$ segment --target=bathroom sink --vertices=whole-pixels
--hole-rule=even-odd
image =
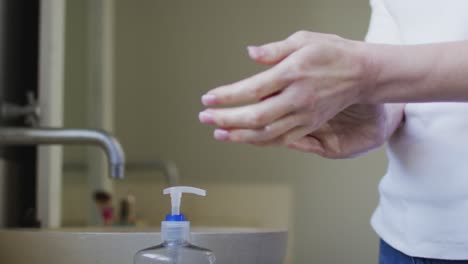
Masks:
[[[75,229],[45,230],[22,229],[14,230],[0,230],[0,263],[30,264],[28,263],[43,264],[132,264],[134,255],[138,250],[159,244],[161,239],[159,229],[111,228],[79,228]],[[241,228],[192,228],[192,242],[197,245],[211,249],[215,253],[218,264],[283,264],[286,252],[287,230],[272,230]]]

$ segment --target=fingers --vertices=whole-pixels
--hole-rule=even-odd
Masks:
[[[286,65],[279,64],[282,60],[301,48],[306,44],[306,37],[309,33],[300,31],[296,33],[284,40],[267,44],[260,46],[248,46],[248,52],[250,57],[260,63],[275,66],[263,72],[248,78],[232,84],[219,87],[212,90],[202,96],[202,103],[206,106],[224,105],[246,103],[259,100],[274,93],[279,91],[288,85],[291,81],[288,73],[289,71]]]
[[[287,39],[258,46],[250,46],[247,48],[250,57],[257,62],[263,64],[269,65],[273,65],[278,63],[288,56],[302,47],[316,34],[311,32],[303,31],[298,31],[287,38]]]
[[[280,137],[274,138],[273,134],[268,136],[263,137],[265,132],[264,131],[250,131],[251,132],[234,130],[230,131],[224,130],[220,133],[220,129],[216,129],[214,133],[216,139],[226,141],[240,142],[247,143],[262,147],[269,146],[275,146],[284,145],[284,140]],[[304,152],[313,153],[327,158],[327,154],[323,145],[319,138],[311,134],[292,142],[287,144],[288,148]],[[241,139],[243,133],[244,138],[242,141]],[[218,137],[222,134],[222,138]],[[251,140],[246,140],[249,138]],[[258,132],[258,134],[254,134]]]
[[[252,129],[261,128],[290,113],[295,111],[298,107],[298,104],[293,100],[295,93],[285,92],[275,96],[271,97],[263,101],[250,105],[236,107],[216,109],[209,109],[204,111],[199,114],[200,121],[205,124],[212,124],[222,128],[235,128]]]
[[[247,48],[250,57],[257,62],[262,64],[271,65],[277,64],[292,53],[297,50],[301,47],[300,43],[292,41],[289,39],[271,43],[260,46],[250,46]]]
[[[325,148],[320,140],[322,131],[322,129],[311,131],[309,126],[303,126],[299,125],[307,121],[309,117],[307,112],[303,113],[291,114],[276,121],[264,128],[258,129],[216,129],[214,132],[214,136],[217,140],[251,144],[264,147],[267,146],[278,146],[282,145],[295,150],[306,152],[314,153],[324,157],[328,157]]]
[[[202,103],[206,106],[228,105],[246,103],[259,101],[260,99],[279,91],[286,87],[290,82],[285,73],[285,67],[281,67],[278,65],[256,75],[232,84],[219,87],[212,90],[202,96]]]
[[[302,113],[300,114],[293,114],[283,117],[267,126],[259,129],[238,129],[228,130],[216,129],[214,135],[216,139],[225,141],[238,142],[248,143],[260,145],[264,143],[269,144],[273,141],[276,143],[282,143],[282,135],[286,133],[290,130],[299,125],[307,120],[307,113]]]

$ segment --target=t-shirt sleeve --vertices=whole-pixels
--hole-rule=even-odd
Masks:
[[[401,44],[401,40],[397,24],[394,18],[389,12],[384,3],[383,0],[370,0],[371,10],[372,10],[371,15],[368,32],[365,38],[366,42],[378,43],[395,44]]]

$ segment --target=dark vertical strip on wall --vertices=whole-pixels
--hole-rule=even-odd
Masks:
[[[37,97],[38,87],[39,17],[40,0],[0,0],[0,102],[7,102],[22,105],[26,104],[26,93],[31,90]],[[0,195],[4,196],[6,208],[2,208],[6,213],[6,227],[30,227],[37,226],[36,215],[36,178],[36,147],[22,146],[23,147],[0,146],[0,157],[4,162],[4,166],[0,170],[1,177],[5,177],[5,186],[0,186]],[[0,120],[0,126],[25,126],[23,120],[12,121]]]

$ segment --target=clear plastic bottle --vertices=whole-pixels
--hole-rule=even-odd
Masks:
[[[190,222],[186,220],[184,215],[180,213],[180,205],[182,193],[190,193],[205,196],[206,192],[201,189],[181,186],[179,187],[173,187],[165,189],[163,193],[171,195],[172,209],[172,214],[166,215],[166,220],[161,223],[161,235],[163,242],[162,244],[152,247],[137,252],[134,258],[134,264],[215,264],[215,257],[212,251],[190,244]]]

